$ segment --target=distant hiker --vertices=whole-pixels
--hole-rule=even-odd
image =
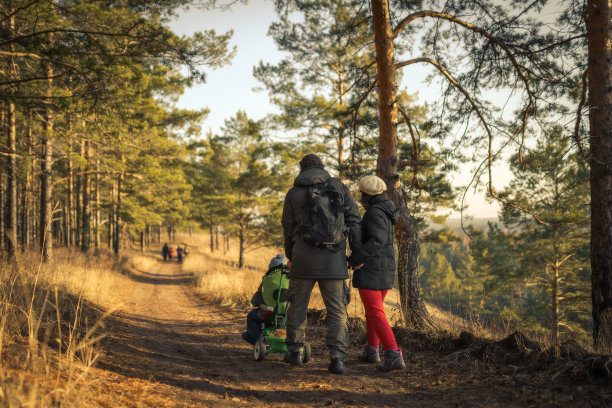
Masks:
[[[405,368],[402,352],[397,345],[394,335],[387,320],[384,309],[384,301],[385,297],[394,284],[396,264],[394,252],[394,241],[393,226],[399,221],[399,212],[393,204],[384,193],[387,187],[383,180],[375,176],[366,176],[359,181],[358,185],[362,195],[360,202],[366,210],[361,223],[362,237],[362,253],[365,259],[364,265],[355,267],[353,278],[353,286],[359,289],[359,293],[364,306],[367,326],[367,343],[363,352],[358,356],[361,361],[369,363],[378,363],[377,368],[382,371],[388,371]],[[384,349],[384,356],[381,362],[378,351],[380,341]]]
[[[177,259],[179,263],[182,263],[183,255],[183,248],[180,246],[178,246],[176,251],[177,253]]]
[[[273,314],[273,308],[265,303],[262,291],[263,287],[263,278],[262,282],[253,296],[252,295],[251,304],[255,307],[247,314],[246,331],[242,333],[242,338],[249,343],[253,345],[259,340],[262,331],[262,327],[267,317]],[[283,265],[287,266],[287,261],[283,254],[277,254],[271,261],[264,277],[271,271]]]
[[[348,346],[347,305],[350,300],[350,293],[345,281],[349,276],[346,259],[346,235],[355,254],[353,260],[359,262],[357,251],[361,241],[360,218],[357,205],[350,194],[348,189],[339,179],[330,177],[319,157],[311,153],[303,157],[300,163],[300,172],[285,198],[282,219],[285,254],[289,261],[290,277],[288,296],[289,302],[286,343],[289,352],[286,357],[287,361],[296,366],[301,366],[303,362],[307,310],[313,286],[318,283],[327,310],[327,331],[326,342],[330,355],[329,371],[341,375],[344,371],[343,362],[347,355]]]
[[[162,249],[162,252],[163,260],[166,261],[169,255],[169,252],[170,250],[167,243],[165,243]]]
[[[187,257],[188,253],[189,254],[188,246],[189,245],[185,244],[183,250],[183,257]]]
[[[168,251],[168,259],[171,260],[172,260],[173,254],[174,256],[174,251],[172,247],[170,247]]]

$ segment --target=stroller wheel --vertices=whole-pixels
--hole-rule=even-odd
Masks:
[[[253,351],[253,357],[255,361],[263,361],[266,355],[266,346],[264,342],[260,340],[254,344]]]
[[[304,342],[304,348],[303,363],[308,363],[311,359],[311,347],[309,343],[308,342]]]

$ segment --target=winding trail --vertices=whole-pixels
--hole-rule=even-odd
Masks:
[[[313,349],[313,361],[300,368],[292,367],[283,362],[281,355],[270,355],[262,362],[253,361],[250,346],[241,339],[246,311],[222,307],[199,297],[192,290],[191,277],[181,272],[179,264],[156,261],[149,270],[135,271],[130,275],[133,287],[120,312],[106,320],[110,338],[91,373],[91,405],[111,407],[196,407],[208,406],[289,407],[335,406],[441,407],[558,406],[549,395],[534,396],[502,378],[492,380],[490,376],[480,376],[464,363],[436,364],[441,357],[431,353],[416,353],[405,358],[409,369],[402,372],[379,373],[371,366],[361,364],[355,359],[359,351],[357,339],[352,339],[350,355],[346,362],[346,373],[340,377],[327,372],[328,358],[323,342],[324,328],[317,325],[309,326],[307,335]]]

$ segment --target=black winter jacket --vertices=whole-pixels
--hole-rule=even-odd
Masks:
[[[353,277],[353,286],[357,288],[375,290],[387,290],[392,288],[394,283],[396,266],[394,246],[394,233],[393,226],[399,221],[399,212],[385,194],[370,196],[367,208],[362,220],[362,253],[365,258],[365,265],[360,269],[355,271]]]
[[[308,190],[308,186],[324,182],[331,177],[327,171],[319,167],[310,167],[299,174],[294,181],[294,185],[288,192],[285,198],[282,217],[284,239],[285,255],[291,262],[290,278],[313,279],[348,279],[348,272],[346,254],[346,240],[342,241],[339,247],[335,252],[325,248],[318,248],[310,245],[304,241],[299,230],[299,226],[305,215],[304,206]],[[357,204],[351,195],[348,189],[340,180],[336,180],[343,195],[344,211],[344,219],[351,249],[354,253],[358,254],[361,241],[361,227]]]

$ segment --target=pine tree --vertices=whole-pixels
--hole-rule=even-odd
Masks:
[[[354,143],[359,128],[365,134],[374,126],[372,111],[366,112],[362,111],[359,117],[353,116],[350,108],[357,103],[361,104],[360,97],[370,84],[373,73],[373,49],[366,11],[356,0],[301,0],[293,3],[288,10],[282,7],[278,8],[279,20],[270,26],[269,33],[279,49],[289,55],[276,65],[260,63],[254,70],[255,77],[264,84],[270,95],[271,101],[281,108],[281,113],[276,119],[285,129],[292,130],[310,141],[321,142],[330,147],[322,155],[331,155],[333,166],[340,178],[346,178],[352,166],[360,165],[354,159],[358,152],[348,141],[352,138]]]
[[[548,300],[544,302],[550,309],[549,327],[552,341],[557,343],[561,324],[571,330],[575,322],[586,320],[587,278],[590,272],[588,264],[589,255],[588,242],[590,215],[588,209],[589,205],[588,170],[579,153],[570,151],[571,136],[564,132],[562,128],[556,127],[538,141],[537,145],[524,154],[521,161],[518,156],[512,157],[512,169],[515,177],[503,194],[510,201],[532,209],[538,214],[539,221],[509,205],[503,207],[503,221],[516,233],[518,251],[513,254],[521,263],[521,272],[528,285],[534,285],[547,294]]]

